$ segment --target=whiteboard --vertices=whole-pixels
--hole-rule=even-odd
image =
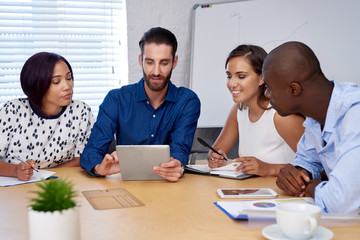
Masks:
[[[253,44],[261,46],[268,52],[277,46],[288,41],[301,41],[311,47],[319,59],[323,72],[328,79],[339,81],[348,81],[360,83],[360,78],[357,70],[360,66],[358,58],[360,54],[360,0],[253,0],[213,4],[210,8],[203,8],[199,5],[195,5],[193,11],[190,87],[197,93],[201,101],[201,114],[199,120],[198,127],[222,127],[233,104],[232,98],[226,86],[225,61],[230,51],[240,44]]]

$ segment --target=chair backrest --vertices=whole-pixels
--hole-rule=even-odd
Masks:
[[[116,140],[113,140],[110,144],[108,149],[108,153],[110,154],[116,150]]]
[[[189,158],[189,164],[195,164],[196,160],[203,160],[207,158],[207,155],[209,151],[209,149],[203,146],[197,141],[197,137],[200,137],[209,144],[212,145],[215,141],[220,133],[222,129],[222,127],[217,127],[213,128],[197,128],[194,137],[191,152]],[[237,157],[238,147],[238,143],[236,143],[227,155],[230,159],[235,158]]]

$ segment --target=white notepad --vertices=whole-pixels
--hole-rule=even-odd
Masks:
[[[0,176],[0,186],[6,187],[11,186],[29,183],[41,181],[42,179],[46,179],[55,174],[56,173],[52,171],[42,170],[37,170],[40,172],[33,171],[33,176],[27,181],[21,181],[16,177],[8,177]]]

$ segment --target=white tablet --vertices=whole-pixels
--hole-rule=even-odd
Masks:
[[[164,179],[152,171],[153,167],[169,161],[170,159],[170,149],[169,145],[117,145],[116,150],[119,161],[121,175],[123,180],[162,180]]]

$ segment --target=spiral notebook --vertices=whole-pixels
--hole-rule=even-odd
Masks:
[[[218,168],[211,168],[206,164],[186,165],[186,172],[195,173],[214,176],[219,177],[235,179],[244,179],[255,176],[256,175],[250,175],[242,173],[244,172],[239,171],[235,171],[236,167],[240,165],[240,163],[236,162],[235,162]]]

